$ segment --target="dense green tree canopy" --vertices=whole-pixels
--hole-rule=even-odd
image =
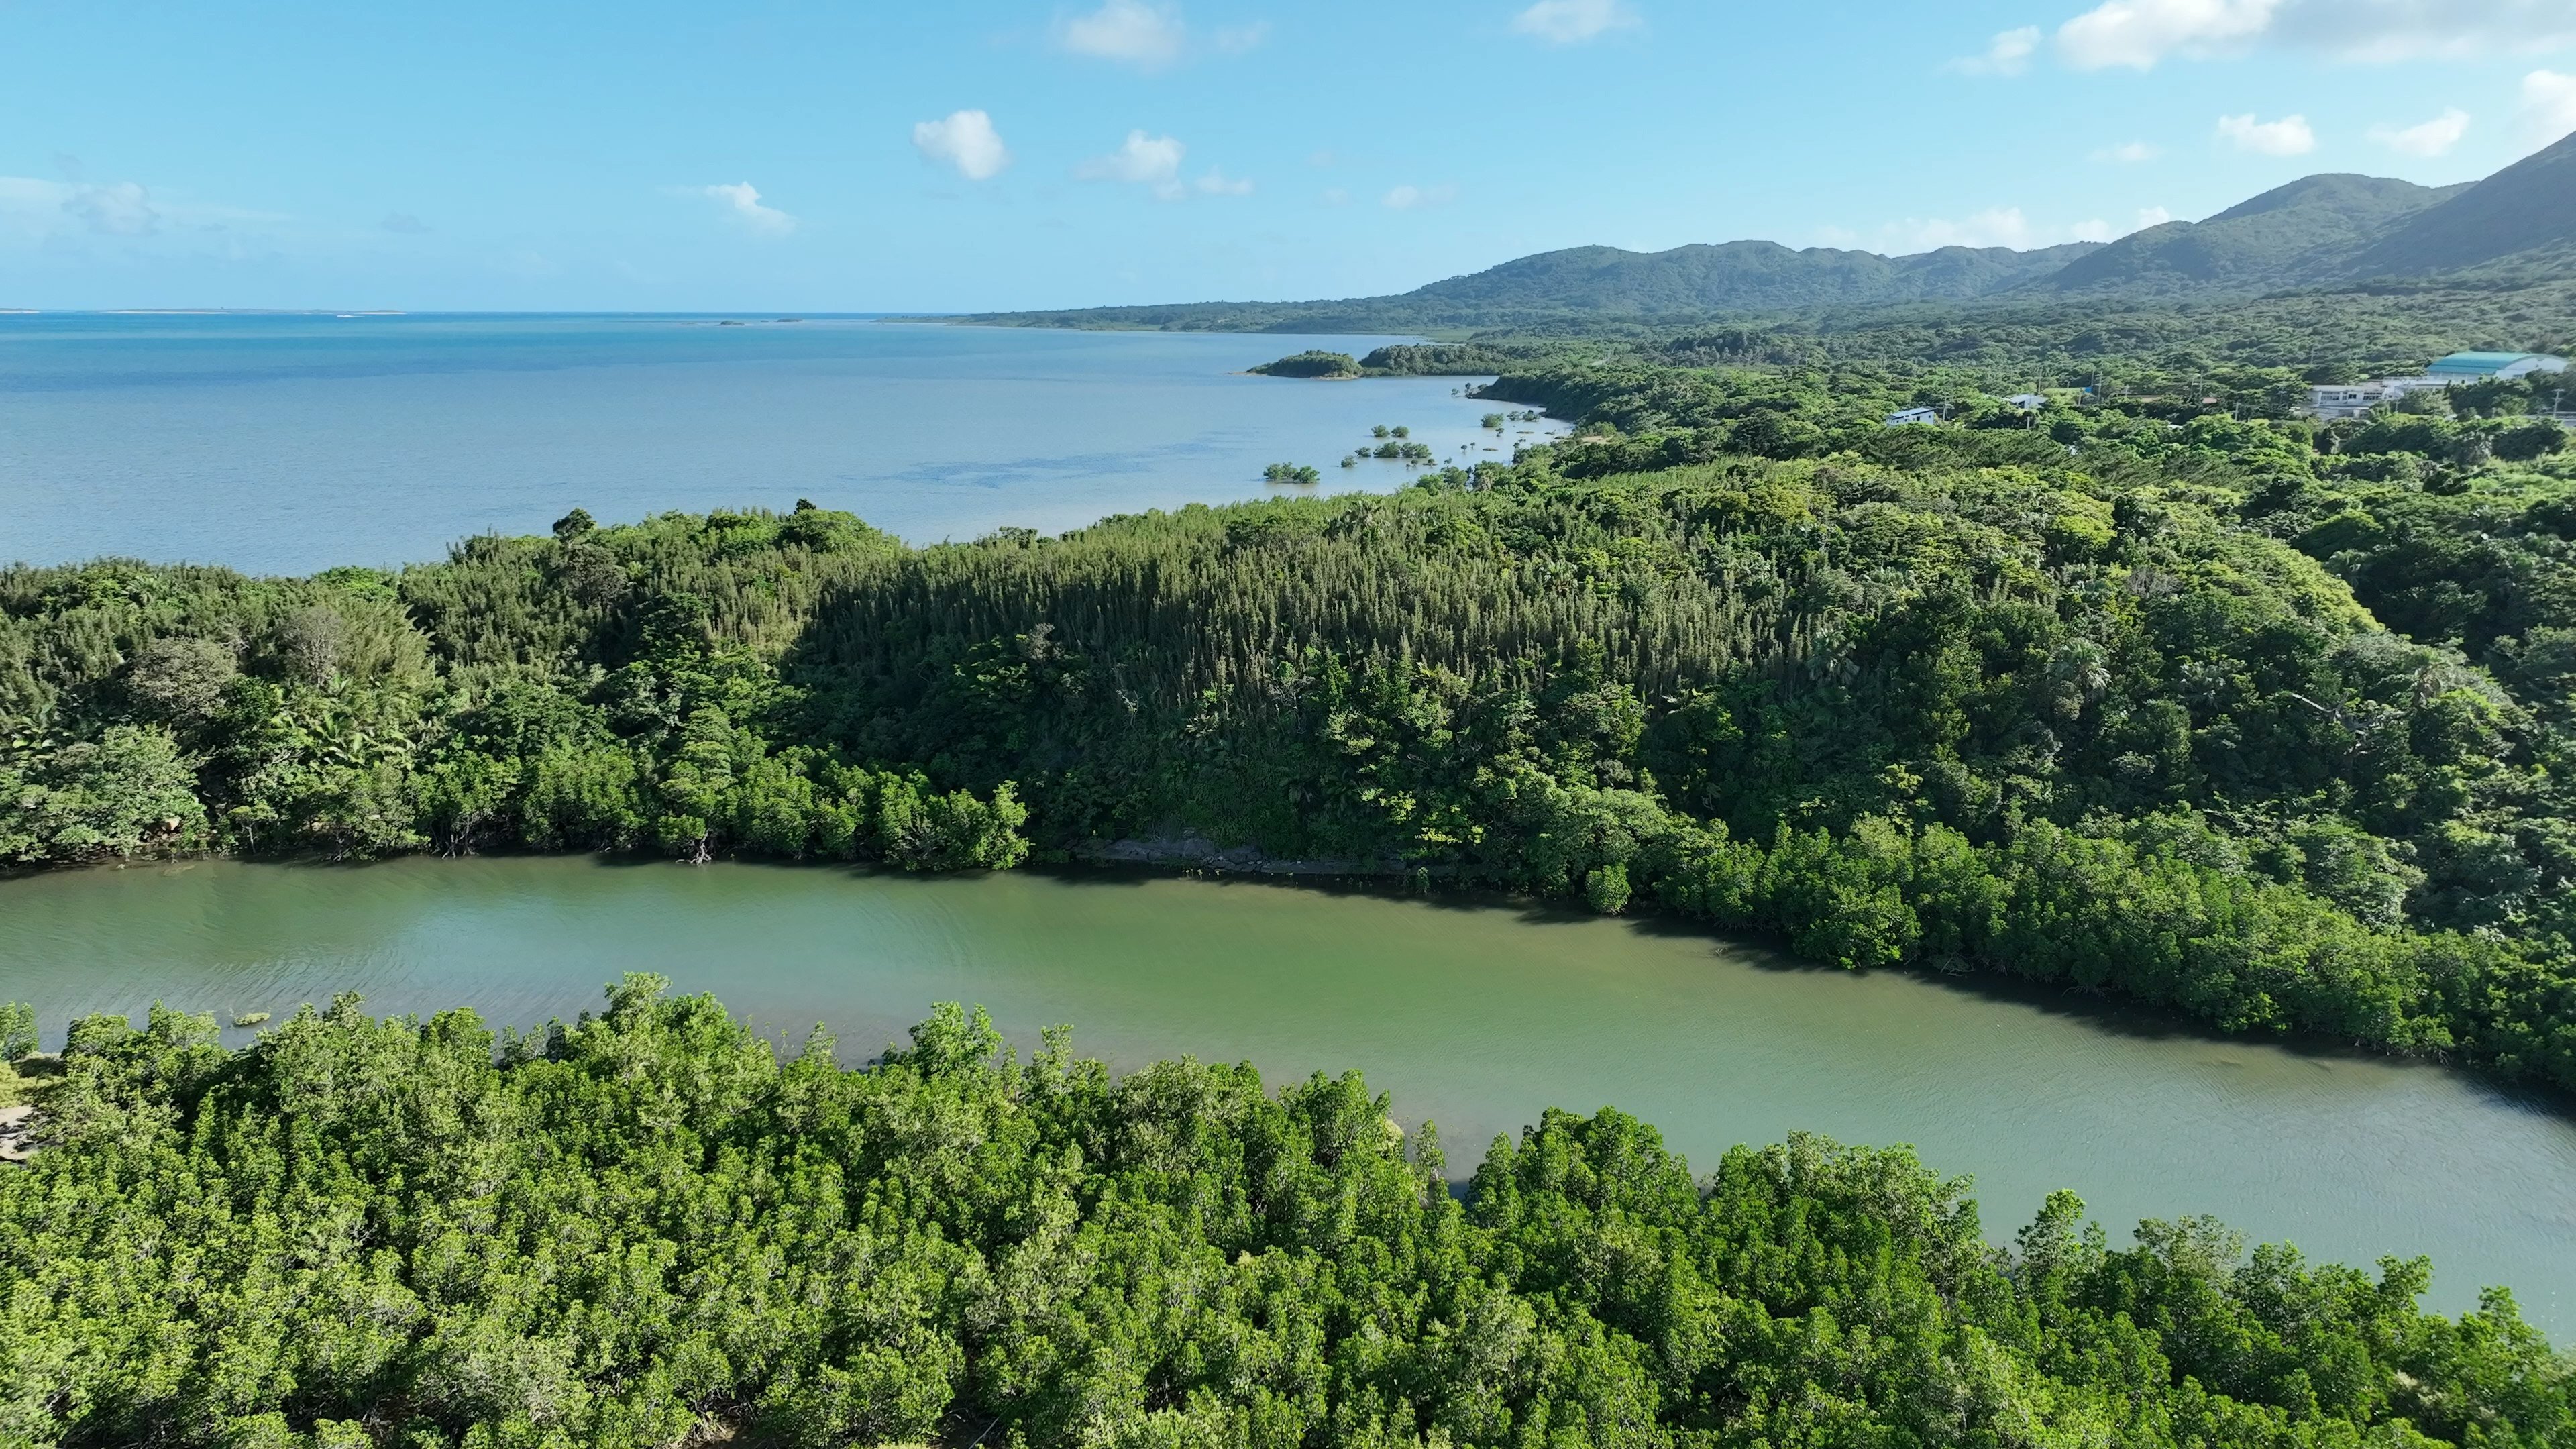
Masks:
[[[2063,1192],[2001,1252],[1986,1245],[1966,1182],[1940,1178],[1903,1149],[1851,1149],[1813,1138],[1733,1151],[1704,1178],[1617,1110],[1545,1119],[1492,1146],[1459,1197],[1429,1126],[1405,1131],[1355,1072],[1269,1089],[1249,1067],[1169,1061],[1120,1078],[1056,1037],[1019,1065],[982,1015],[945,1006],[872,1066],[845,1070],[820,1030],[788,1061],[705,997],[667,999],[657,978],[628,977],[595,1018],[498,1041],[470,1012],[373,1021],[348,997],[226,1052],[209,1018],[156,1009],[145,1030],[106,1016],[75,1023],[44,1146],[29,1169],[0,1168],[0,1443],[250,1446],[645,1446],[683,1443],[1376,1446],[2002,1445],[2565,1446],[2576,1433],[2570,1370],[2498,1290],[2456,1321],[2418,1311],[2430,1266],[2387,1258],[2374,1275],[2244,1243],[2209,1220],[2140,1224],[2135,1247],[2115,1248]]]

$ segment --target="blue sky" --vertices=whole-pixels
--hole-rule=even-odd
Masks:
[[[0,0],[0,307],[184,306],[591,310],[944,310],[1393,292],[1535,251],[1594,242],[1641,249],[1750,237],[1901,252],[1946,243],[2037,245],[2202,215],[2309,172],[2350,170],[2441,183],[2481,176],[2576,127],[2576,0],[1954,0],[1954,4],[1674,0],[1080,0],[1064,5],[876,0],[189,4],[181,0]]]

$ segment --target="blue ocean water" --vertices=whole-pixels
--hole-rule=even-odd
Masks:
[[[1283,460],[1321,467],[1324,491],[1400,488],[1413,475],[1393,461],[1334,466],[1376,423],[1405,424],[1446,461],[1499,458],[1532,437],[1484,433],[1459,378],[1308,382],[1243,376],[1240,369],[1313,345],[1357,354],[1396,338],[1093,333],[951,327],[885,320],[612,316],[44,315],[0,315],[0,561],[55,562],[116,555],[281,572],[438,558],[452,541],[480,532],[537,533],[575,505],[608,522],[673,509],[817,504],[850,510],[914,542],[974,538],[1006,524],[1057,532],[1115,513],[1263,496],[1262,466]]]

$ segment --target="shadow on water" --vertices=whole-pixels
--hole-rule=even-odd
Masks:
[[[1891,976],[1980,1002],[2017,1007],[2127,1040],[2273,1050],[2327,1070],[2333,1063],[2367,1060],[2406,1062],[2439,1068],[2494,1105],[2576,1121],[2576,1095],[2543,1083],[2508,1080],[2445,1056],[2414,1056],[2383,1052],[2303,1031],[2234,1035],[2186,1015],[2114,994],[1995,972],[1925,968],[1850,968],[1796,958],[1774,939],[1727,933],[1675,915],[1650,912],[1623,918],[1618,923],[1636,936],[1708,944],[1710,951],[1765,973],[1843,977]],[[1392,901],[1461,914],[1505,914],[1533,927],[1575,927],[1602,922],[1594,912],[1505,891],[1445,889],[1421,894],[1388,877],[1255,875],[1246,873],[1178,871],[1131,863],[1031,866],[1028,871],[1070,884],[1142,886],[1177,878],[1198,879],[1219,888],[1295,892],[1327,898]],[[2240,1065],[2219,1057],[2212,1065]]]

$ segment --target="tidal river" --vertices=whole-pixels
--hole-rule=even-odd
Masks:
[[[839,1033],[844,1061],[862,1060],[942,999],[984,1004],[1023,1047],[1050,1023],[1073,1024],[1077,1047],[1125,1066],[1182,1054],[1257,1063],[1272,1079],[1359,1067],[1405,1121],[1435,1120],[1460,1176],[1497,1132],[1515,1132],[1545,1108],[1619,1107],[1652,1123],[1704,1170],[1729,1146],[1809,1130],[1860,1143],[1911,1143],[1943,1173],[1973,1174],[1989,1237],[2006,1240],[2052,1187],[2074,1188],[2119,1236],[2139,1218],[2211,1213],[2256,1236],[2363,1266],[2388,1253],[2434,1257],[2438,1305],[2455,1311],[2500,1282],[2561,1342],[2576,1338],[2576,1123],[2560,1104],[2520,1100],[2438,1067],[2217,1039],[2062,998],[2000,994],[1898,974],[1843,974],[1657,925],[1268,884],[1086,873],[921,879],[821,868],[631,864],[558,858],[407,862],[340,868],[203,863],[57,874],[0,882],[0,996],[35,1003],[53,1040],[73,1014],[148,1007],[280,1012],[354,989],[380,1014],[470,1005],[495,1024],[533,1025],[597,1005],[602,984],[626,970],[658,971],[794,1043],[818,1020]]]

